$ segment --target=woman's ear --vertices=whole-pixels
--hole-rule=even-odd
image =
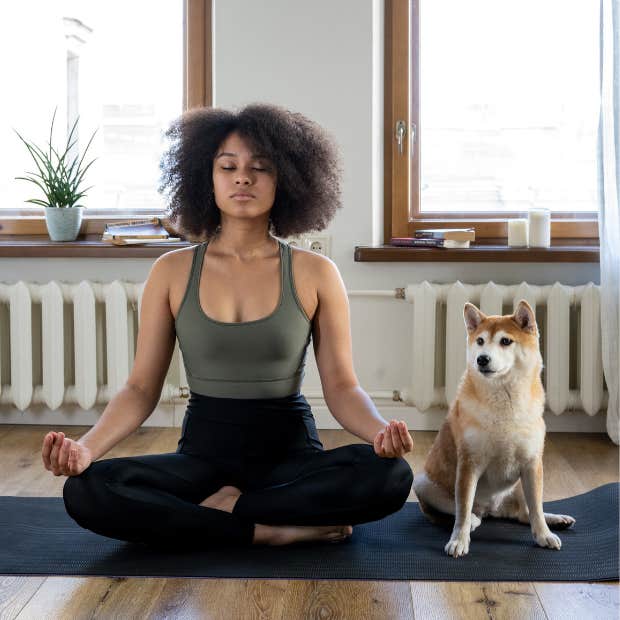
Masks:
[[[476,330],[478,326],[483,320],[487,318],[485,314],[480,311],[477,307],[469,302],[466,302],[464,306],[464,318],[465,324],[467,329],[470,333]]]

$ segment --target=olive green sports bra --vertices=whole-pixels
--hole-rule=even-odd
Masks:
[[[207,241],[195,246],[189,281],[175,321],[176,331],[189,385],[191,391],[209,396],[231,398],[264,398],[283,397],[301,392],[307,349],[311,337],[312,325],[296,295],[292,272],[291,247],[278,239],[280,254],[280,301],[274,312],[268,316],[253,321],[230,323],[213,320],[203,312],[199,300],[199,284]]]

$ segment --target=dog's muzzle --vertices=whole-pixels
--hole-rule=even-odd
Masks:
[[[484,374],[492,374],[494,371],[489,368],[488,369],[488,365],[491,360],[490,356],[482,354],[477,357],[477,362],[479,371]]]
[[[482,368],[486,367],[489,363],[491,358],[488,355],[482,354],[477,357],[477,362],[478,366]]]

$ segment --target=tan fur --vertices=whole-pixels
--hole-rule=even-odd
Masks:
[[[485,316],[474,304],[465,303],[464,316],[468,337],[468,358],[467,367],[459,383],[455,398],[427,456],[423,471],[415,477],[413,485],[423,513],[434,523],[443,523],[448,514],[454,515],[454,524],[451,537],[445,548],[446,553],[458,557],[469,552],[470,535],[485,516],[509,518],[530,524],[534,538],[540,546],[561,549],[561,540],[549,530],[549,524],[559,528],[569,527],[576,521],[570,516],[544,513],[542,506],[543,473],[542,460],[546,428],[543,418],[545,395],[540,376],[542,364],[538,340],[539,336],[533,309],[522,299],[512,315]],[[489,363],[479,362],[485,355]],[[495,373],[483,374],[485,369],[491,370]],[[514,342],[500,341],[506,337]]]

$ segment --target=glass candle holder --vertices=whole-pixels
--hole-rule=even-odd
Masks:
[[[543,208],[531,208],[528,213],[529,243],[529,247],[550,247],[550,227],[551,213],[549,209]]]
[[[526,247],[528,244],[528,220],[523,218],[508,219],[508,247]]]

